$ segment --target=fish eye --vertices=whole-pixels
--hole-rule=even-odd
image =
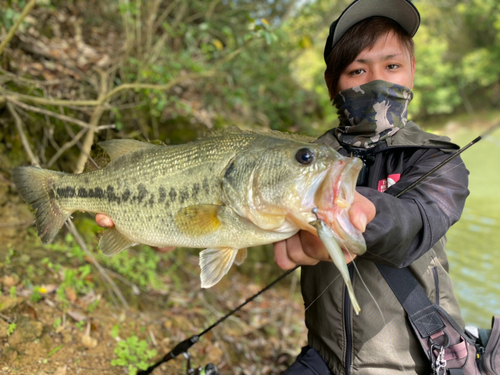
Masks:
[[[295,156],[296,159],[300,164],[305,165],[309,165],[314,162],[315,158],[315,155],[313,151],[307,148],[303,148],[298,150]]]

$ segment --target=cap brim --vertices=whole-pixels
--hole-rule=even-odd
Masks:
[[[363,20],[371,17],[380,16],[389,18],[397,22],[409,35],[413,37],[417,31],[420,23],[420,16],[417,9],[409,1],[395,0],[358,0],[345,10],[343,14],[339,17],[332,40],[331,48],[333,48],[346,32],[357,23]]]

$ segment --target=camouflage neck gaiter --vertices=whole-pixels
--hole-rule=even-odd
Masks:
[[[407,121],[408,105],[413,97],[412,91],[406,87],[380,80],[376,80],[363,85],[344,90],[338,93],[334,99],[334,104],[337,108],[340,122],[339,126],[335,129],[335,135],[339,141],[360,148],[370,148],[375,146],[378,142],[395,134],[398,130],[406,125]]]

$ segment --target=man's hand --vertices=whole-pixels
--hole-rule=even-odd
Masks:
[[[97,214],[95,219],[97,224],[101,227],[106,228],[110,228],[114,226],[114,224],[110,217],[106,215],[102,214]],[[153,247],[156,251],[163,252],[169,252],[175,249],[177,247],[167,247],[161,248]]]
[[[287,239],[274,244],[274,257],[275,261],[280,268],[284,270],[292,269],[297,265],[314,265],[321,261],[331,261],[327,251],[318,237],[306,231],[299,231],[297,234]],[[376,211],[374,204],[369,200],[357,192],[355,192],[354,201],[349,210],[349,214],[351,222],[359,231],[364,232],[368,223],[375,217]],[[343,251],[347,263],[349,263],[357,256]]]

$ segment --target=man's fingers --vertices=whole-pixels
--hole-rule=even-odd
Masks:
[[[314,265],[318,263],[318,260],[310,256],[310,255],[305,248],[308,247],[308,243],[304,243],[302,236],[303,232],[300,232],[295,235],[291,237],[286,240],[287,253],[288,257],[293,263],[301,265]]]
[[[95,219],[98,226],[105,228],[110,228],[114,226],[114,224],[112,220],[107,215],[101,214],[97,214]]]
[[[318,263],[318,260],[312,258],[307,255],[304,251],[302,244],[300,235],[297,234],[287,239],[274,244],[274,257],[275,261],[280,268],[284,270],[288,270],[293,268],[297,265],[314,265]]]
[[[319,261],[331,261],[331,260],[327,251],[319,237],[309,232],[305,231],[300,231],[299,233],[304,254],[310,259],[314,259],[316,261],[315,265]]]
[[[354,200],[349,211],[349,215],[351,222],[356,228],[362,232],[365,232],[367,224],[375,218],[376,210],[375,205],[368,199],[359,193],[355,192]]]
[[[286,240],[285,240],[274,243],[274,259],[276,264],[283,270],[288,270],[293,268],[297,265],[296,264],[290,260],[287,254],[287,251]]]

